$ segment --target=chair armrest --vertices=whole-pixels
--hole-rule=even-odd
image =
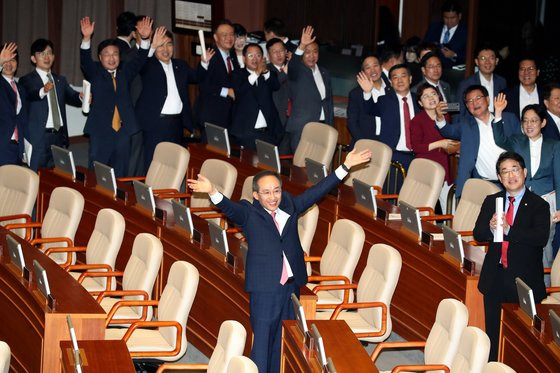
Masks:
[[[234,227],[226,229],[226,232],[229,233],[240,233],[244,232],[239,228],[237,227]]]
[[[141,300],[149,300],[149,296],[147,292],[143,290],[110,290],[108,291],[104,291],[100,293],[96,299],[97,303],[99,303],[100,304],[103,299],[107,297],[115,297],[134,296],[141,295],[144,299]]]
[[[485,248],[485,252],[487,252],[488,248],[489,242],[480,242],[475,240],[472,240],[468,241],[468,244],[472,246],[484,246]]]
[[[142,314],[138,318],[126,319],[119,319],[115,320],[113,319],[114,315],[121,306],[128,301],[122,300],[115,303],[111,309],[109,313],[105,323],[105,327],[111,324],[130,324],[139,321],[146,321],[148,306],[150,305],[144,304],[142,306]],[[109,295],[117,295],[121,296],[134,295],[139,295],[144,298],[139,301],[145,302],[150,301],[149,296],[146,291],[140,290],[128,290],[126,291],[104,291],[98,296],[97,301],[100,305],[102,298],[102,294]],[[112,313],[113,309],[116,310]],[[109,314],[111,316],[109,319]]]
[[[12,215],[0,216],[0,221],[6,221],[20,219],[25,219],[26,223],[28,223],[31,222],[31,216],[27,214],[16,214]],[[25,224],[25,223],[21,223],[21,224]]]
[[[424,341],[408,341],[404,342],[382,342],[377,345],[370,356],[373,362],[375,361],[383,349],[402,349],[409,348],[407,349],[416,348],[424,348],[427,342]]]
[[[111,272],[114,270],[107,264],[75,264],[67,267],[64,269],[68,272],[74,270],[78,270],[99,269],[104,269],[107,271],[104,273]]]
[[[219,218],[221,219],[226,218],[225,214],[221,213],[208,213],[210,214],[206,214],[198,215],[199,218],[206,219],[212,219]]]
[[[38,222],[28,222],[24,223],[18,223],[8,224],[4,227],[8,230],[18,229],[22,228],[26,228],[26,234],[24,238],[27,242],[28,241],[32,238],[31,237],[32,228],[40,228],[42,227],[42,223]]]
[[[551,268],[544,268],[544,274],[550,274],[551,272]]]
[[[120,177],[115,179],[119,182],[131,182],[135,180],[140,181],[145,181],[146,177],[144,176],[132,176],[128,177]]]
[[[349,291],[352,289],[357,289],[357,284],[344,283],[346,284],[319,285],[313,288],[312,293],[316,294],[321,291],[336,290],[344,290],[344,294],[343,303],[349,303]],[[336,308],[339,304],[317,304],[316,307],[318,309],[332,309]],[[340,276],[343,277],[345,276]]]
[[[384,199],[382,200],[389,199],[398,199],[399,195],[397,194],[379,194],[375,196],[377,197],[375,198]]]
[[[164,188],[160,189],[153,189],[152,191],[154,195],[158,194],[167,193],[178,193],[180,192],[176,189],[172,188]]]
[[[112,319],[119,308],[127,306],[127,307],[138,306],[143,307],[143,315],[145,319],[144,312],[147,312],[147,306],[157,306],[160,301],[154,300],[123,300],[114,304],[109,312],[105,321],[105,327],[106,329],[111,322],[112,324]],[[119,323],[123,323],[124,320],[118,320]],[[138,320],[134,320],[133,323],[140,321]]]
[[[198,212],[218,212],[222,211],[218,208],[216,207],[194,207],[190,208],[191,213]]]
[[[72,247],[73,243],[71,239],[67,237],[51,237],[49,238],[37,238],[30,241],[30,245],[35,245],[48,243],[65,242],[67,243],[68,247]]]
[[[382,336],[386,333],[387,329],[387,305],[381,302],[363,302],[359,303],[343,303],[338,305],[331,316],[330,320],[336,320],[338,316],[343,309],[351,309],[374,308],[382,308],[382,324],[381,328],[378,332],[362,333],[354,333],[357,338],[372,337]]]
[[[188,198],[192,196],[192,194],[188,193],[181,193],[177,192],[175,193],[165,193],[157,194],[157,197],[161,199],[184,199]],[[156,194],[155,191],[154,194]]]
[[[546,290],[547,294],[556,293],[556,292],[560,292],[560,287],[558,286],[554,287],[547,287]]]
[[[304,261],[307,262],[320,262],[321,258],[320,256],[304,256]]]
[[[433,216],[434,215],[434,211],[432,207],[417,207],[415,208],[419,211],[425,211],[429,213],[429,216]]]
[[[352,282],[345,276],[338,276],[332,275],[334,276],[321,275],[318,275],[314,276],[309,276],[308,278],[308,282],[330,281],[344,281],[344,284],[349,284]]]
[[[293,159],[294,157],[294,155],[280,155],[279,158],[280,160],[285,159]]]
[[[432,364],[428,365],[399,365],[393,368],[392,373],[413,371],[420,371],[424,372],[427,371],[442,370],[446,372],[450,372],[450,368],[445,365],[441,364]]]
[[[463,237],[473,236],[473,231],[457,231],[457,233],[461,235]]]
[[[122,277],[124,274],[124,272],[113,271],[109,265],[103,264],[98,265],[90,265],[93,266],[99,266],[98,268],[92,267],[90,269],[105,269],[110,268],[105,272],[83,272],[78,279],[78,282],[81,284],[86,277],[107,277],[106,287],[106,291],[111,290],[113,277]],[[97,295],[99,293],[94,291],[89,293],[93,295]]]
[[[130,352],[131,357],[144,357],[167,356],[176,356],[181,349],[181,340],[182,328],[181,324],[175,321],[139,321],[134,323],[133,323],[125,334],[122,339],[127,342],[130,337],[135,330],[140,327],[175,327],[177,330],[176,336],[175,349],[171,351],[150,351],[134,352]]]
[[[377,192],[376,197],[383,194],[382,187],[376,185],[372,185],[373,189]]]
[[[425,216],[421,216],[421,220],[426,221],[441,221],[454,219],[452,214],[447,214],[445,215],[437,215]]]
[[[208,368],[208,364],[174,364],[166,363],[161,365],[160,365],[156,373],[161,373],[165,371],[172,370],[202,370],[206,371]]]
[[[59,265],[64,268],[70,265],[71,265],[73,254],[75,252],[84,252],[88,249],[87,248],[82,246],[80,247],[57,247],[49,248],[45,251],[45,255],[49,256],[52,253],[64,253],[64,252],[68,253],[66,262]]]

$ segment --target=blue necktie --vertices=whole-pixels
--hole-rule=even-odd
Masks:
[[[449,43],[450,36],[450,32],[448,28],[444,35],[443,42],[443,44],[445,44]]]

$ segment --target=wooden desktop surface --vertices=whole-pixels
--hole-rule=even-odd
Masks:
[[[11,235],[21,242],[26,266],[33,270],[33,260],[37,260],[46,271],[51,292],[56,300],[55,309],[50,309],[46,304],[46,300],[38,290],[35,280],[30,283],[22,278],[14,264],[10,262],[6,241],[7,230],[0,226],[0,242],[2,255],[0,266],[0,319],[2,323],[0,330],[0,339],[8,343],[12,353],[11,366],[13,371],[22,372],[60,372],[60,362],[59,345],[60,341],[70,339],[67,325],[66,316],[71,315],[78,339],[104,339],[105,313],[86,290],[66,272],[44,254],[15,235]]]
[[[82,364],[82,373],[94,373],[98,372],[111,373],[134,373],[135,371],[130,354],[125,342],[121,340],[78,340],[78,346],[80,353]],[[75,373],[72,344],[71,341],[63,341],[59,343],[62,363],[62,371],[66,373]]]

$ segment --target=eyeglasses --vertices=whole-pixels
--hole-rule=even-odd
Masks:
[[[518,167],[514,167],[509,170],[502,170],[500,171],[500,175],[503,177],[509,176],[510,174],[516,176],[520,174],[521,170],[522,169]]]
[[[50,57],[54,55],[54,53],[50,51],[44,51],[42,52],[36,52],[36,55],[43,58],[48,56]]]
[[[537,125],[541,123],[541,121],[540,119],[532,118],[534,119],[526,120],[524,119],[522,123],[524,124],[522,125],[529,125],[529,124],[533,125]]]
[[[269,191],[271,190],[267,190],[260,192],[256,192],[260,195],[266,198],[273,196],[277,196],[281,195],[282,191],[280,188]]]
[[[485,96],[479,96],[481,95],[477,96],[473,98],[465,100],[465,102],[467,105],[472,104],[476,102],[478,102]]]
[[[262,54],[260,53],[249,53],[245,56],[248,58],[252,58],[254,57],[261,58],[262,56]]]
[[[521,67],[519,68],[519,72],[525,73],[526,72],[532,73],[536,71],[537,70],[535,66],[531,66],[527,67]]]
[[[432,93],[428,93],[424,94],[419,98],[422,99],[429,99],[438,97],[438,94],[434,92]]]
[[[482,61],[488,61],[486,60],[493,62],[497,61],[495,56],[481,56],[477,58]]]
[[[426,68],[431,70],[436,69],[441,69],[442,67],[442,65],[440,64],[436,64],[438,65],[427,65]]]

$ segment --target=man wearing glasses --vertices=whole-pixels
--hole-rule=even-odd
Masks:
[[[487,89],[481,85],[472,85],[465,90],[463,97],[464,102],[469,114],[457,117],[453,123],[435,122],[444,138],[450,138],[461,141],[461,152],[456,181],[456,195],[458,199],[461,195],[464,183],[470,178],[481,178],[498,183],[498,178],[495,169],[496,160],[504,150],[496,145],[492,130],[492,122],[503,119],[504,135],[521,134],[520,123],[518,117],[510,113],[504,112],[501,118],[495,118],[489,109],[490,99]]]
[[[507,106],[504,111],[513,113],[521,118],[522,111],[527,105],[534,104],[543,104],[543,96],[537,86],[536,81],[539,75],[539,70],[537,66],[536,61],[533,57],[522,57],[519,61],[518,75],[519,83],[513,87],[505,91],[507,102]]]
[[[495,362],[498,353],[501,303],[517,303],[518,299],[515,280],[519,276],[533,291],[535,303],[539,303],[546,297],[542,259],[542,253],[549,236],[550,221],[549,204],[524,186],[527,173],[524,160],[519,154],[512,152],[504,152],[499,157],[496,164],[496,172],[505,190],[486,197],[482,206],[473,231],[475,240],[490,242],[481,271],[478,288],[484,296],[485,330],[491,340],[490,360]],[[499,197],[504,199],[503,220],[499,222],[496,216],[496,199]],[[493,242],[493,234],[498,224],[503,226],[503,242]]]

